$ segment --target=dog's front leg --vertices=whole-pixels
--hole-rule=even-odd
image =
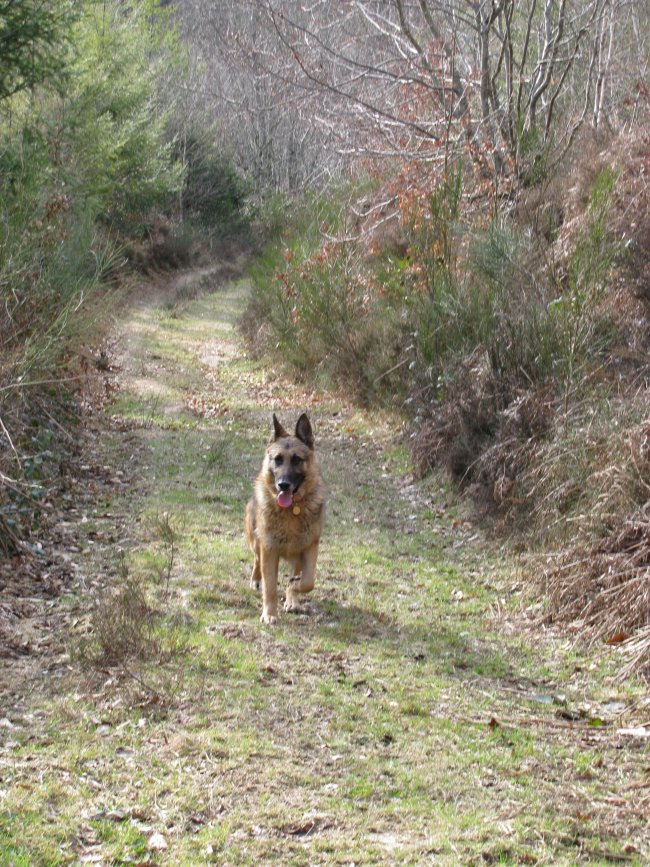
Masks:
[[[272,624],[276,622],[277,618],[277,586],[279,562],[279,553],[271,549],[260,548],[260,563],[262,582],[263,611],[261,617],[262,622],[268,624]]]
[[[313,589],[315,582],[315,575],[318,552],[319,542],[317,541],[303,552],[300,559],[301,571],[296,571],[287,588],[285,606],[285,611],[295,611],[298,607],[298,600],[297,595],[308,593]]]
[[[254,555],[254,563],[250,581],[250,587],[255,590],[259,591],[261,582],[260,554],[258,549],[256,549]]]

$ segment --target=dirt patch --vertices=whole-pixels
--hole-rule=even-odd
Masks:
[[[97,440],[86,433],[79,432],[75,454],[67,456],[66,476],[61,478],[57,489],[51,489],[43,506],[39,527],[20,554],[0,562],[0,659],[4,660],[0,677],[0,692],[9,693],[22,692],[32,683],[66,665],[69,651],[68,641],[73,630],[72,625],[87,615],[89,593],[97,582],[81,554],[82,548],[91,549],[95,544],[109,545],[118,541],[125,532],[118,517],[104,504],[130,484],[131,479],[125,472],[96,462],[98,455]]]

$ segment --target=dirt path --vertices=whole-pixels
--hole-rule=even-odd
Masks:
[[[14,690],[0,713],[0,864],[563,864],[647,863],[650,853],[646,705],[642,692],[615,684],[606,661],[583,655],[554,636],[522,631],[516,617],[527,575],[514,579],[512,565],[486,540],[444,487],[411,479],[397,421],[362,412],[335,395],[297,386],[247,355],[234,326],[244,307],[248,284],[207,271],[182,276],[160,297],[149,292],[123,316],[116,337],[111,389],[119,385],[109,424],[94,441],[94,460],[112,483],[99,488],[76,522],[75,582],[56,603],[66,634],[56,633],[58,663]],[[328,518],[315,590],[299,616],[285,615],[273,630],[259,623],[260,599],[247,586],[251,561],[242,537],[242,512],[268,436],[271,410],[290,425],[304,409],[312,419],[329,492]]]

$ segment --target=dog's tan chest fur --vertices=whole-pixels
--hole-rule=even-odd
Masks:
[[[257,524],[255,530],[257,540],[267,549],[277,549],[282,559],[292,559],[299,555],[306,548],[319,541],[322,529],[324,506],[324,497],[301,501],[299,505],[300,513],[296,516],[291,508],[279,510],[274,500],[269,500],[266,490],[256,492],[256,496],[262,500],[263,506],[257,510]]]

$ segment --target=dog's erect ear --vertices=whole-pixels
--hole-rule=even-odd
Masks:
[[[284,428],[277,418],[275,414],[273,414],[274,433],[272,436],[270,441],[273,442],[278,439],[289,436],[288,432]]]
[[[314,438],[311,425],[307,415],[303,413],[299,418],[296,425],[295,436],[311,449],[314,449]]]

